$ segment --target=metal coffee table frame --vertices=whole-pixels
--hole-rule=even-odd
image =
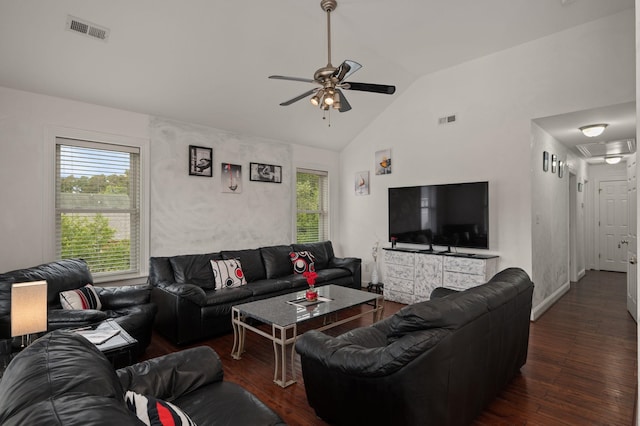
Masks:
[[[373,314],[373,322],[379,321],[382,317],[384,307],[382,295],[376,294],[335,285],[330,285],[317,288],[321,302],[311,304],[303,300],[305,291],[297,292],[239,305],[232,307],[232,323],[234,334],[234,343],[231,355],[235,359],[241,359],[241,355],[245,350],[245,340],[246,330],[250,330],[272,341],[274,350],[275,363],[274,370],[274,382],[284,388],[296,382],[296,374],[294,366],[294,344],[297,338],[297,325],[315,318],[323,318],[323,325],[315,329],[322,331],[362,317],[369,314]],[[361,305],[369,305],[371,309],[338,320],[338,312]],[[251,318],[267,324],[271,325],[271,334],[246,322]]]

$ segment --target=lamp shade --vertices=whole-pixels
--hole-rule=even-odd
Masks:
[[[43,280],[23,283],[13,283],[11,291],[11,337],[22,336],[47,330],[47,282]]]

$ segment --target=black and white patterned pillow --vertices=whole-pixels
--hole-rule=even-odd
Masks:
[[[313,254],[309,251],[299,251],[295,252],[291,252],[290,256],[293,267],[294,273],[298,274],[302,274],[306,272],[315,272],[315,258]]]
[[[240,259],[226,259],[224,260],[211,260],[211,262],[216,288],[226,288],[237,287],[248,284],[242,270]]]
[[[154,397],[140,394],[129,390],[125,394],[125,402],[129,410],[135,413],[138,418],[147,426],[160,426],[171,425],[195,426],[195,424],[186,413],[171,403],[158,399]]]

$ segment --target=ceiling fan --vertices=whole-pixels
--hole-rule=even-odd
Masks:
[[[332,107],[340,112],[346,112],[352,109],[341,90],[353,90],[392,95],[395,91],[395,86],[368,83],[350,82],[344,81],[363,66],[353,60],[346,60],[336,67],[331,64],[331,32],[330,15],[337,7],[337,0],[321,0],[320,5],[327,15],[328,61],[326,66],[318,69],[314,74],[313,79],[272,75],[268,78],[313,83],[319,86],[280,104],[282,106],[287,106],[311,95],[311,103],[315,106],[319,106],[322,110],[327,111]]]

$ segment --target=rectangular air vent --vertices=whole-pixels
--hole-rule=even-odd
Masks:
[[[454,114],[455,115],[451,115],[439,118],[438,120],[438,124],[440,125],[447,124],[452,124],[456,122],[456,115]]]
[[[66,29],[86,36],[104,41],[107,41],[109,37],[110,31],[108,28],[97,25],[85,20],[69,15],[68,14],[66,24]]]

